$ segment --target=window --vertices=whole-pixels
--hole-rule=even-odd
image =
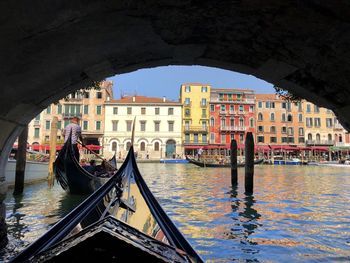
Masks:
[[[240,133],[239,138],[240,143],[244,143],[244,136],[245,135],[241,134]]]
[[[207,116],[206,109],[202,109],[202,118],[206,118]]]
[[[34,128],[34,138],[39,138],[40,132],[40,128]]]
[[[118,107],[113,107],[113,114],[116,115],[118,114]]]
[[[225,118],[222,118],[221,121],[221,127],[223,127],[223,129],[226,125],[226,123]]]
[[[304,136],[304,130],[301,126],[298,131],[299,136]]]
[[[311,118],[306,118],[306,127],[312,127],[313,125],[313,119]]]
[[[118,121],[116,120],[112,120],[112,131],[117,131],[118,129]]]
[[[258,121],[263,121],[263,114],[262,113],[258,113]]]
[[[155,108],[155,115],[159,115],[160,113],[160,108]]]
[[[265,105],[266,108],[270,108],[270,103],[271,102],[267,101],[266,100]]]
[[[292,122],[293,120],[293,118],[291,114],[288,114],[287,119],[288,122]]]
[[[286,121],[286,117],[285,113],[282,113],[282,119],[281,117],[282,122],[285,122]]]
[[[275,121],[275,114],[273,113],[270,114],[270,119],[271,121]]]
[[[224,99],[224,95],[220,93],[219,96],[219,101],[223,101]]]
[[[89,92],[85,91],[84,94],[84,98],[88,99],[90,96]]]
[[[45,125],[46,130],[50,130],[50,120],[46,120]]]
[[[207,93],[207,87],[206,86],[202,86],[201,88],[201,92],[205,93],[206,91]]]
[[[328,134],[328,140],[329,142],[332,141],[332,135],[330,134]]]
[[[191,92],[191,87],[189,86],[185,86],[185,92],[187,93]]]
[[[316,141],[318,141],[319,143],[320,139],[320,134],[317,133],[316,136]]]
[[[271,102],[270,106],[272,107],[270,108],[275,108],[275,102]]]
[[[174,121],[168,121],[168,130],[169,132],[173,132],[174,130]]]
[[[190,122],[189,121],[185,121],[185,129],[187,132],[190,128]]]
[[[141,115],[145,115],[146,113],[146,109],[147,108],[143,107],[141,109]]]
[[[131,146],[131,142],[127,142],[126,145],[126,151],[130,151],[129,150]]]
[[[201,102],[201,106],[206,106],[207,104],[207,100],[204,98],[202,98]]]
[[[127,107],[127,114],[130,115],[132,114],[132,107]]]
[[[191,105],[190,98],[185,98],[185,106],[190,106]]]
[[[288,141],[288,137],[282,137],[281,139],[282,143],[287,143]]]
[[[185,116],[187,117],[191,115],[190,113],[190,109],[186,108],[185,111]]]
[[[97,105],[96,108],[96,113],[97,115],[101,115],[102,111],[102,106],[101,105]]]
[[[252,106],[249,106],[249,112],[254,112],[254,106],[250,105]]]
[[[276,132],[276,127],[275,126],[271,126],[270,129],[270,133],[275,134]]]
[[[258,126],[258,132],[264,132],[264,126]]]
[[[214,143],[215,141],[215,134],[214,133],[210,133],[210,139],[211,143]]]
[[[332,128],[333,126],[332,120],[333,122],[332,118],[326,118],[326,127],[328,128]]]
[[[198,143],[198,134],[193,134],[194,142],[194,143]]]
[[[250,127],[253,128],[254,126],[254,119],[252,118],[250,118]]]
[[[262,101],[259,101],[258,104],[258,108],[262,108]]]
[[[283,109],[286,109],[287,105],[286,107],[286,102],[282,102],[281,106],[282,106]]]
[[[159,142],[155,142],[154,145],[154,151],[159,151],[160,146],[159,148],[160,145]]]
[[[145,132],[146,130],[146,121],[140,121],[140,131]]]
[[[168,108],[168,115],[173,115],[174,113],[174,108]]]
[[[207,143],[207,134],[202,134],[202,141],[203,143]]]
[[[140,151],[145,151],[145,142],[141,142],[140,147]]]
[[[96,98],[98,99],[102,99],[102,92],[96,92]]]
[[[275,137],[270,137],[270,143],[277,143],[277,138]]]
[[[115,151],[113,152],[117,151],[117,142],[112,142],[112,151]]]
[[[241,117],[240,116],[239,122],[239,126],[242,127],[244,126],[244,119]]]
[[[287,128],[286,127],[282,127],[281,132],[283,133],[287,133]]]
[[[294,135],[294,131],[293,127],[288,127],[287,132],[287,133],[289,136],[293,136]]]
[[[319,107],[316,105],[314,105],[314,111],[315,113],[319,113]]]
[[[298,120],[299,122],[303,122],[303,118],[302,114],[298,114]]]
[[[160,130],[160,121],[155,121],[154,124],[154,130],[155,132],[159,132]]]
[[[212,104],[210,106],[210,111],[213,112],[215,111],[215,106],[216,105]]]
[[[231,118],[230,121],[230,125],[232,128],[235,124],[234,118]],[[252,119],[251,118],[251,120],[252,120]]]
[[[232,101],[232,94],[228,94],[228,101]]]
[[[259,143],[264,143],[264,136],[257,136],[258,142]]]
[[[127,131],[131,131],[132,127],[132,121],[128,120],[127,122],[126,120]]]
[[[202,121],[202,128],[203,130],[207,130],[207,122],[206,121]]]
[[[223,143],[221,144],[226,143],[226,135],[225,134],[221,134],[221,143]]]
[[[244,109],[243,105],[239,105],[239,111],[242,112],[244,111]]]
[[[303,137],[299,137],[298,140],[299,143],[305,143],[305,138]]]
[[[214,118],[210,118],[210,126],[213,127],[214,127],[215,123],[215,119]]]
[[[63,105],[59,104],[57,106],[57,114],[62,114],[62,106]]]
[[[298,105],[298,111],[301,112],[302,112],[302,103],[300,102],[299,101],[297,107]]]
[[[221,105],[220,111],[223,112],[227,111],[226,110],[226,106],[225,105]]]
[[[84,105],[83,108],[83,113],[85,114],[89,114],[89,105]]]
[[[100,130],[101,128],[101,121],[96,121],[96,130]]]
[[[189,134],[185,134],[185,142],[189,143],[190,141],[190,135]]]
[[[46,112],[47,114],[51,114],[51,105],[47,107]]]
[[[306,112],[309,113],[311,112],[311,105],[309,104],[307,104],[307,108]]]
[[[342,140],[342,136],[343,135],[339,134],[339,141],[341,144]]]
[[[88,121],[83,121],[83,130],[88,130]]]
[[[313,136],[312,135],[310,132],[308,135],[308,140],[310,140],[311,141]]]
[[[321,127],[321,119],[319,118],[314,118],[314,126],[317,127]]]

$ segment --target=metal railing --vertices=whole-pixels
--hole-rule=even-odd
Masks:
[[[220,129],[222,131],[246,131],[247,128],[243,126],[221,126]]]
[[[203,142],[204,141],[201,141],[197,140],[199,141],[193,140],[184,140],[183,143],[183,145],[206,145],[210,142],[207,140]]]
[[[208,126],[184,126],[184,131],[208,131]]]

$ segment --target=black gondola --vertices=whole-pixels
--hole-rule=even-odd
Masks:
[[[210,162],[200,161],[194,159],[187,156],[186,155],[186,159],[191,163],[200,167],[211,167],[220,168],[231,167],[231,164],[229,163],[222,163],[224,164]],[[254,161],[254,164],[259,164],[263,163],[264,159],[259,159]],[[237,163],[237,167],[243,167],[246,165],[243,163]]]
[[[97,176],[92,174],[87,171],[80,165],[78,160],[76,160],[70,139],[69,138],[62,148],[57,157],[54,164],[54,172],[57,180],[64,190],[72,194],[79,194],[83,195],[92,193],[107,181],[107,178],[101,176]],[[115,155],[110,161],[113,167],[116,167]]]
[[[122,166],[111,178],[71,212],[52,227],[49,231],[14,258],[11,262],[78,262],[88,260],[106,262],[132,262],[143,259],[147,259],[151,262],[204,262],[182,235],[161,207],[147,186],[140,173],[136,164],[133,147],[132,146]]]

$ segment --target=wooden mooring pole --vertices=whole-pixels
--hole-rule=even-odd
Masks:
[[[231,182],[232,186],[236,186],[238,183],[237,163],[237,143],[235,139],[233,139],[232,141],[231,139],[230,151],[231,169]]]
[[[57,117],[53,117],[51,124],[50,139],[50,152],[49,157],[48,176],[48,185],[51,189],[53,187],[54,183],[54,179],[53,164],[55,160],[56,156],[56,151],[57,131],[57,127],[58,119]]]
[[[254,143],[253,136],[251,132],[248,132],[246,136],[245,145],[245,193],[247,194],[251,194],[253,193],[254,173]]]
[[[15,183],[13,195],[18,195],[23,193],[24,185],[24,181],[25,173],[27,145],[28,131],[28,126],[25,126],[18,138],[18,145],[16,157],[16,162]]]

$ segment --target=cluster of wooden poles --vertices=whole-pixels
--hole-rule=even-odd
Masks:
[[[253,194],[254,180],[254,142],[253,135],[250,131],[246,134],[245,145],[245,193],[248,194]],[[238,181],[237,158],[237,141],[233,139],[230,146],[231,152],[230,158],[231,162],[231,183],[233,187],[238,185]]]

